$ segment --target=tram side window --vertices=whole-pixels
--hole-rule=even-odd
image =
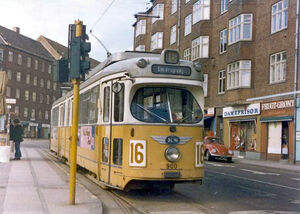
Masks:
[[[107,137],[103,137],[105,138],[102,138],[102,162],[108,162],[108,157],[109,151],[108,146],[109,148],[109,139]]]
[[[108,86],[104,88],[104,99],[103,106],[104,104],[103,115],[103,120],[104,122],[108,122],[109,120],[109,111],[110,95],[110,87]]]
[[[115,93],[114,100],[114,121],[117,122],[122,122],[124,117],[124,85],[122,82],[121,87],[122,85],[122,89],[119,93]]]
[[[52,110],[52,113],[51,118],[52,116],[51,121],[51,125],[54,126],[58,126],[58,120],[59,112],[59,108],[57,107]]]
[[[95,86],[95,87],[81,94],[80,93],[79,119],[79,123],[82,124],[87,124],[96,123],[98,120],[98,110],[99,90],[99,86]]]
[[[60,113],[59,126],[64,126],[64,122],[65,110],[65,104],[64,104],[60,106]]]
[[[122,155],[123,147],[122,149],[123,145],[123,139],[117,138],[113,140],[113,164],[120,165],[122,165]]]

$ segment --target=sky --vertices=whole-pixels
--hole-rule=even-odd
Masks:
[[[11,30],[15,26],[20,28],[20,33],[35,40],[42,35],[63,45],[67,46],[68,36],[68,24],[74,24],[74,20],[81,20],[86,27],[88,33],[92,27],[92,33],[100,39],[111,53],[133,49],[133,37],[134,29],[132,26],[135,21],[134,14],[146,11],[151,5],[148,0],[0,0],[0,25]],[[106,51],[95,38],[89,35],[89,42],[91,42],[91,48],[90,57],[100,61],[106,60]]]

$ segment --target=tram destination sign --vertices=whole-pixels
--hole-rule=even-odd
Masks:
[[[166,65],[157,65],[155,64],[151,66],[152,73],[157,74],[177,75],[186,76],[190,76],[191,74],[191,68],[186,66],[182,66]]]

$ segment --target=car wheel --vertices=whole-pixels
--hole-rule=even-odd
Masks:
[[[210,161],[214,160],[214,159],[213,155],[212,157],[209,151],[207,151],[207,160]]]
[[[232,162],[232,157],[228,157],[227,160],[227,162]]]

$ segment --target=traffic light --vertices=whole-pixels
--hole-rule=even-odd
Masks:
[[[70,64],[70,79],[76,79],[85,80],[85,75],[88,71],[90,68],[90,62],[86,60],[91,49],[91,43],[85,41],[89,38],[86,34],[86,27],[85,25],[81,25],[79,29],[83,29],[82,30],[79,34],[81,35],[76,37],[75,30],[77,33],[76,29],[77,25],[73,25],[69,27],[70,31],[69,34],[71,36],[69,44],[70,44],[69,58]]]
[[[53,77],[53,81],[58,82],[67,82],[69,81],[69,77],[68,60],[63,58],[62,59],[54,61]]]

